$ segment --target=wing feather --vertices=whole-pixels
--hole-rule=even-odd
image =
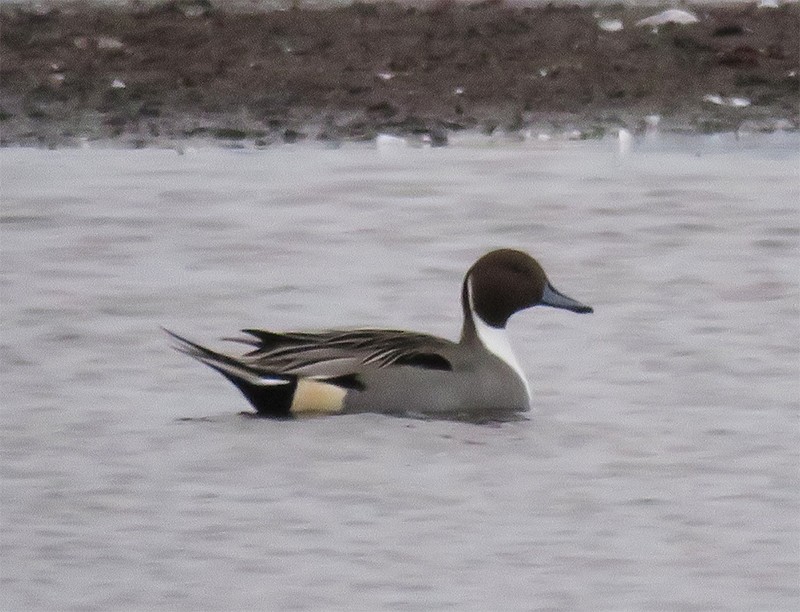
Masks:
[[[234,340],[250,345],[253,349],[243,357],[249,365],[265,370],[311,376],[343,376],[364,368],[382,368],[400,365],[430,369],[449,370],[453,368],[447,355],[455,344],[447,340],[429,335],[396,330],[364,328],[360,329],[332,330],[314,332],[291,332],[279,333],[266,330],[250,329],[241,330],[251,337]]]

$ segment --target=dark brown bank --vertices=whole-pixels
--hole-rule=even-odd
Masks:
[[[610,127],[640,128],[647,115],[660,115],[662,128],[700,131],[798,129],[800,13],[797,4],[762,10],[753,4],[691,8],[700,19],[698,24],[637,27],[634,22],[658,10],[617,7],[519,7],[495,1],[472,4],[441,2],[424,8],[392,3],[354,4],[345,8],[246,13],[224,11],[221,3],[181,1],[155,6],[108,7],[84,3],[57,7],[3,6],[0,10],[0,126],[3,144],[70,145],[82,139],[109,139],[144,145],[170,139],[201,137],[261,145],[313,138],[334,141],[372,139],[378,132],[425,135],[435,144],[444,144],[452,131],[465,129],[516,132],[531,126],[583,129],[586,135],[598,135]],[[746,99],[750,105],[738,107],[703,100],[709,94]],[[621,19],[624,30],[605,32],[598,24],[603,19]]]

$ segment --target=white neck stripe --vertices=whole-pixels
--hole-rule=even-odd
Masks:
[[[469,307],[469,316],[471,316],[480,342],[488,351],[496,356],[514,370],[523,382],[529,404],[531,400],[530,388],[526,377],[511,347],[505,328],[496,328],[486,324],[475,311],[473,304],[471,278],[467,284]]]

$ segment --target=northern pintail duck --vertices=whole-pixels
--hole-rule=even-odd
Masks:
[[[464,318],[459,342],[419,333],[384,329],[355,329],[281,333],[256,329],[242,330],[248,337],[230,339],[250,345],[251,350],[242,356],[223,355],[168,331],[175,342],[175,348],[218,371],[237,387],[261,416],[279,418],[315,413],[348,413],[371,412],[443,416],[507,414],[529,410],[531,398],[528,383],[507,339],[505,325],[512,314],[532,306],[543,305],[588,314],[594,310],[555,290],[537,261],[522,251],[501,248],[482,256],[467,272],[460,292]]]

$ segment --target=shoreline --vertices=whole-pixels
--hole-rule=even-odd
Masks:
[[[533,7],[495,2],[475,4],[439,3],[427,9],[392,3],[280,11],[224,11],[207,2],[171,2],[153,6],[59,5],[40,10],[18,5],[1,5],[0,145],[66,147],[99,140],[134,147],[157,146],[166,142],[200,140],[255,147],[309,140],[334,143],[375,140],[380,134],[410,138],[436,146],[447,144],[451,134],[463,131],[521,139],[547,135],[577,139],[598,138],[614,130],[704,133],[800,130],[800,11],[797,4],[758,9],[755,3],[720,6],[690,6],[697,23],[644,26],[636,23],[661,11],[650,6]]]

